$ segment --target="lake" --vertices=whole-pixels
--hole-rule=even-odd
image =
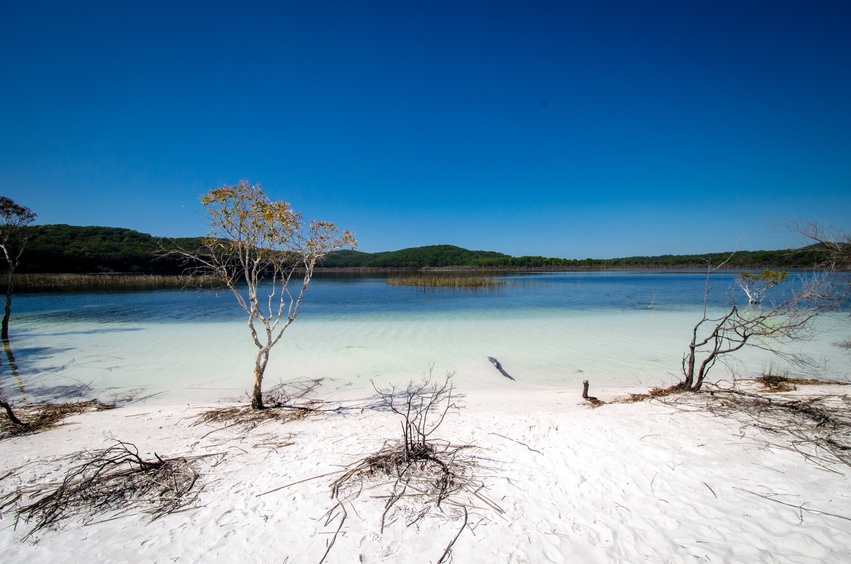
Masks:
[[[267,388],[284,381],[294,390],[308,380],[322,380],[315,394],[328,399],[369,395],[375,385],[405,384],[431,369],[436,378],[451,372],[459,389],[528,387],[577,388],[588,378],[594,388],[617,386],[663,386],[679,382],[681,360],[695,323],[700,319],[706,283],[706,272],[631,272],[507,274],[505,287],[489,290],[429,290],[389,285],[381,275],[323,275],[312,280],[297,319],[272,351],[264,382]],[[11,335],[16,371],[3,356],[2,390],[13,402],[99,398],[103,401],[134,399],[162,403],[244,400],[252,382],[254,352],[245,315],[230,292],[213,293],[196,290],[162,290],[139,292],[22,294],[14,296]],[[821,377],[849,379],[849,351],[835,344],[851,338],[848,313],[820,318],[818,339],[794,344],[795,349],[812,354],[828,367]],[[742,350],[730,366],[717,365],[709,378],[754,377],[769,368],[809,376],[759,350]],[[710,309],[719,310],[729,301],[736,272],[718,272],[711,277]],[[496,370],[487,357],[495,357],[516,382],[509,381]],[[737,303],[747,303],[741,291],[736,292]],[[767,299],[782,299],[779,289]]]

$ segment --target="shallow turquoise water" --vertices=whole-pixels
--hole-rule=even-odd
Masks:
[[[369,394],[372,382],[379,386],[405,382],[430,369],[438,376],[452,372],[459,388],[528,386],[579,387],[586,378],[595,386],[651,386],[675,383],[691,329],[700,316],[706,281],[705,272],[619,272],[512,275],[503,289],[479,291],[424,291],[413,288],[387,285],[383,277],[325,277],[312,281],[298,318],[272,352],[265,384],[323,379],[318,393],[328,398]],[[132,396],[161,402],[206,401],[243,398],[251,383],[254,352],[245,315],[229,292],[207,293],[191,290],[172,291],[17,295],[13,303],[12,341],[17,378],[5,357],[2,369],[3,392],[15,401],[98,397],[103,400]],[[815,341],[795,344],[828,365],[830,378],[848,378],[848,353],[834,344],[851,336],[847,314],[821,319],[822,334]],[[762,351],[741,351],[732,367],[717,366],[714,376],[752,376],[772,364],[779,370],[786,367]],[[711,279],[710,307],[719,308],[729,301],[735,273],[719,273]],[[517,382],[510,382],[498,373],[486,357],[496,357]]]

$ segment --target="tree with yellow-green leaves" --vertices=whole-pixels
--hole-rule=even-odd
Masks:
[[[742,272],[735,280],[748,297],[750,305],[761,303],[763,295],[770,289],[784,282],[788,278],[789,273],[785,271],[774,271],[767,269],[760,273]]]
[[[253,409],[263,409],[262,383],[271,350],[281,339],[285,330],[293,323],[317,262],[329,252],[356,245],[354,234],[346,230],[340,231],[333,223],[314,220],[308,222],[286,202],[269,200],[260,185],[252,185],[244,180],[233,186],[226,184],[200,196],[211,228],[200,248],[193,251],[176,250],[202,269],[220,278],[231,291],[248,315],[248,325],[252,340],[257,349],[254,367],[254,379],[251,403]],[[291,283],[299,285],[297,291],[291,291]]]

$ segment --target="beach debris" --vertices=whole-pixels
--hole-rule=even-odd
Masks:
[[[58,485],[54,482],[18,488],[18,505],[24,497],[35,500],[19,507],[16,512],[16,522],[34,523],[32,529],[26,534],[25,539],[45,528],[60,528],[62,524],[75,517],[81,517],[84,524],[91,524],[98,516],[110,520],[125,516],[139,510],[151,516],[152,520],[185,508],[197,500],[200,489],[195,487],[200,476],[193,464],[199,459],[213,456],[222,457],[222,453],[188,457],[163,458],[155,453],[153,460],[143,460],[134,444],[117,440],[114,445],[104,449],[77,453],[69,457],[79,463],[70,468],[64,478]]]
[[[212,433],[232,427],[239,426],[244,431],[249,431],[267,421],[273,420],[283,423],[301,419],[313,413],[321,412],[319,406],[322,402],[314,400],[305,400],[301,403],[296,403],[293,397],[286,390],[283,382],[263,393],[263,409],[256,409],[251,406],[233,406],[216,408],[202,412],[196,419],[192,426],[203,424],[226,424],[206,434],[203,438]],[[310,380],[304,387],[304,394],[313,391],[322,380]],[[303,399],[303,393],[296,398]]]
[[[758,433],[756,438],[774,449],[786,449],[802,455],[805,460],[831,472],[839,472],[833,467],[837,465],[851,466],[851,399],[847,396],[803,390],[803,380],[796,380],[798,390],[788,395],[778,392],[771,391],[769,396],[737,389],[711,389],[709,393],[687,394],[674,394],[656,399],[673,407],[690,410],[704,409],[716,416],[734,419],[741,422],[744,429],[750,428]],[[812,385],[814,391],[823,388],[823,383],[818,386]]]
[[[589,385],[589,381],[584,379],[583,383],[583,387],[582,398],[587,401],[591,403],[595,407],[606,403],[595,397],[588,395]]]
[[[249,406],[222,407],[205,411],[198,415],[192,426],[204,424],[225,424],[200,438],[204,438],[210,434],[232,427],[240,427],[244,431],[249,431],[261,424],[268,421],[276,421],[284,423],[301,419],[321,410],[314,406],[319,402],[309,402],[302,405],[271,407],[265,407],[261,409],[255,409]]]
[[[492,357],[487,357],[488,359],[503,376],[515,382],[515,379],[505,371],[500,363],[496,358]]]
[[[114,405],[104,404],[95,399],[90,401],[32,405],[17,407],[17,416],[12,410],[11,406],[6,401],[0,401],[0,407],[3,407],[8,418],[0,417],[0,439],[47,430],[60,424],[69,415],[113,409]]]

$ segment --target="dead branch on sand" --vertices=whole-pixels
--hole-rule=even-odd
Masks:
[[[694,409],[705,409],[714,415],[738,420],[745,426],[761,430],[778,437],[779,441],[770,441],[764,436],[759,439],[769,447],[791,450],[800,454],[808,461],[830,471],[835,471],[831,467],[838,464],[851,466],[851,400],[848,396],[813,392],[786,395],[776,392],[767,395],[734,389],[715,389],[708,393],[674,394],[658,400],[669,405]],[[798,380],[797,385],[805,385],[803,380]]]
[[[70,457],[79,463],[69,469],[61,483],[49,483],[18,489],[18,499],[25,497],[35,500],[17,508],[15,522],[35,523],[25,538],[45,528],[58,528],[73,517],[81,517],[84,524],[92,522],[96,517],[107,515],[112,519],[125,516],[136,508],[151,516],[152,520],[177,511],[195,502],[201,489],[195,488],[199,476],[192,463],[199,459],[220,454],[187,457],[163,458],[155,454],[155,460],[145,460],[139,455],[137,447],[131,443],[116,440],[115,445],[105,449],[78,453]]]
[[[6,402],[0,402],[0,406],[6,410],[6,417],[0,417],[0,440],[10,436],[16,436],[43,431],[57,426],[70,415],[111,409],[115,406],[101,403],[96,400],[55,404],[28,405],[16,408],[17,416]]]

